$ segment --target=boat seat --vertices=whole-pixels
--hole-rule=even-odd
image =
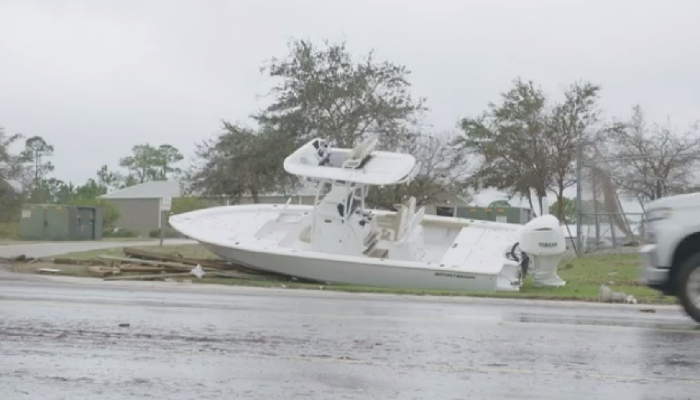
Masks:
[[[402,204],[398,204],[397,211],[394,217],[391,229],[393,230],[394,234],[393,240],[398,240],[403,234],[403,230],[405,229],[405,225],[407,220],[407,208]]]
[[[408,224],[412,221],[414,214],[415,216],[416,201],[415,197],[411,197],[404,203],[396,204],[397,211],[392,225],[392,229],[394,232],[394,241],[398,240],[402,238],[408,228]]]
[[[343,168],[347,168],[360,169],[364,167],[370,158],[370,154],[375,147],[377,143],[377,139],[373,138],[362,142],[353,148],[349,153],[343,163]]]
[[[307,243],[311,243],[311,231],[312,225],[309,225],[303,229],[300,233],[299,236],[299,241]]]

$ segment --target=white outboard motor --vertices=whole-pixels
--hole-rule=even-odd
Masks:
[[[543,215],[532,220],[523,226],[520,231],[519,248],[529,259],[528,269],[532,277],[534,286],[540,287],[544,286],[549,287],[558,287],[566,284],[556,273],[559,264],[566,250],[565,236],[557,218],[552,215]]]

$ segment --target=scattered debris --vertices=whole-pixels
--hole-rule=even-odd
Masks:
[[[637,304],[637,300],[632,295],[628,295],[622,292],[615,292],[603,284],[600,288],[598,298],[598,302],[620,303]]]
[[[88,267],[88,272],[94,275],[96,275],[103,278],[107,276],[113,275],[117,275],[121,273],[121,269],[112,267],[94,266],[90,266],[92,267]]]
[[[0,257],[0,263],[5,263],[10,264],[16,262],[22,262],[20,263],[26,262],[28,263],[37,261],[39,260],[35,258],[27,257],[27,256],[22,254],[22,255],[13,256],[9,257]]]
[[[252,273],[257,271],[240,266],[235,266],[220,260],[204,260],[187,258],[180,255],[166,254],[140,249],[132,248],[124,248],[123,253],[128,257],[140,260],[146,260],[164,262],[173,262],[193,266],[200,265],[204,268],[219,269],[232,269],[250,272]]]
[[[101,259],[113,261],[121,263],[123,262],[127,263],[140,264],[144,264],[163,268],[161,269],[177,270],[182,272],[189,271],[193,268],[191,265],[176,262],[166,261],[158,261],[146,260],[130,258],[113,256],[105,255],[100,255],[99,258]]]
[[[656,309],[649,308],[647,309],[640,309],[640,312],[649,313],[656,313]]]
[[[93,259],[51,258],[30,258],[23,255],[6,258],[0,258],[0,263],[12,264],[19,263],[48,262],[60,265],[79,265],[87,267],[87,272],[91,275],[108,280],[170,280],[174,277],[194,276],[201,280],[205,276],[246,280],[257,279],[265,279],[311,283],[322,283],[320,282],[268,271],[257,270],[229,263],[222,260],[186,258],[179,254],[167,254],[135,248],[122,248],[123,256],[103,254]],[[47,268],[35,270],[40,273],[60,273],[63,269]]]
[[[194,269],[191,270],[191,273],[195,276],[200,279],[203,278],[205,273],[201,265],[197,265]]]

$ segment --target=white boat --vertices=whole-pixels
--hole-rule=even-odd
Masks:
[[[411,197],[403,204],[396,205],[396,211],[366,210],[365,199],[371,186],[408,184],[416,175],[419,167],[412,155],[373,150],[377,141],[368,141],[353,149],[330,148],[322,139],[313,139],[285,159],[284,167],[287,172],[318,183],[315,206],[286,204],[270,205],[258,204],[215,207],[172,216],[169,220],[172,227],[200,243],[216,255],[235,264],[323,282],[399,288],[469,291],[519,290],[528,264],[533,265],[532,258],[514,253],[522,226],[512,224],[426,215],[424,207],[417,207],[415,198]],[[556,257],[564,244],[564,236],[560,228],[553,243],[538,246],[545,252]],[[552,229],[536,219],[535,236],[551,235]],[[532,242],[533,255],[539,256],[537,245]],[[554,262],[541,262],[542,256],[534,263],[540,266]]]

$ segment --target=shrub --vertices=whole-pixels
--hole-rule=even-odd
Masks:
[[[0,239],[19,240],[19,222],[2,222],[0,225]]]
[[[174,214],[180,214],[201,209],[208,208],[209,204],[205,201],[201,199],[194,197],[180,197],[176,198],[173,198],[172,202],[171,213]]]
[[[164,237],[167,238],[184,238],[186,237],[173,228],[169,226],[165,228]],[[154,238],[160,238],[160,230],[161,229],[157,228],[149,231],[149,237]]]

